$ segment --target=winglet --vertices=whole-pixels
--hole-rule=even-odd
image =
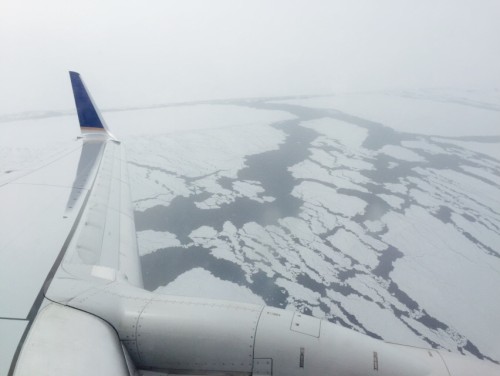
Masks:
[[[114,138],[109,131],[100,113],[84,83],[78,72],[69,71],[77,111],[81,130],[83,134],[92,133],[99,133],[104,132],[113,138]]]

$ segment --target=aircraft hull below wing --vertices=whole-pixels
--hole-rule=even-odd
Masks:
[[[58,304],[47,302],[40,311],[28,335],[21,358],[16,369],[15,375],[71,375],[76,376],[99,375],[130,375],[125,355],[120,342],[113,327],[98,317]]]
[[[272,375],[276,376],[313,375],[358,376],[370,375],[391,376],[457,376],[478,375],[489,376],[500,375],[498,366],[474,358],[431,349],[425,349],[384,342],[317,318],[286,310],[243,303],[156,294],[131,286],[125,281],[116,280],[99,284],[89,281],[88,288],[66,302],[66,311],[72,307],[81,315],[86,311],[108,331],[103,350],[109,353],[109,360],[118,363],[123,371],[129,355],[136,369],[153,370],[170,374],[211,375]],[[52,334],[55,345],[47,345],[50,329],[43,329],[42,335],[36,334],[39,328],[55,324],[42,313],[35,322],[21,360],[23,364],[36,364],[40,355],[28,349],[54,349],[43,357],[58,362],[58,338]],[[78,337],[85,346],[94,346],[94,330],[90,330],[89,340],[84,332],[79,332]],[[58,301],[57,290],[48,290],[51,301]],[[118,342],[123,344],[126,351],[119,350]],[[48,371],[37,373],[41,375],[51,375]],[[18,372],[23,376],[31,373]],[[96,374],[96,369],[92,368],[92,374]]]

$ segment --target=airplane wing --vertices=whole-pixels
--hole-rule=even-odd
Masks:
[[[5,175],[0,183],[0,375],[157,375],[176,374],[199,375],[444,375],[500,375],[499,366],[473,358],[431,349],[424,349],[386,343],[310,316],[274,308],[233,302],[154,294],[143,289],[123,145],[109,131],[79,74],[71,71],[70,76],[82,134],[67,151],[31,171]]]

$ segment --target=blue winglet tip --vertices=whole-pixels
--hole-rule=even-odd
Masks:
[[[94,103],[79,73],[73,71],[69,71],[70,77],[78,116],[81,129],[82,128],[89,128],[97,130],[105,130],[106,128],[97,108]]]

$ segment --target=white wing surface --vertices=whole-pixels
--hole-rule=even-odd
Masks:
[[[0,184],[0,375],[12,373],[28,333],[44,302],[45,297],[56,275],[68,270],[74,273],[89,270],[90,275],[116,273],[135,286],[142,286],[127,173],[125,160],[121,146],[107,130],[102,119],[78,74],[70,72],[82,134],[68,150],[41,166],[30,171],[4,175]],[[60,266],[63,259],[65,267]]]

